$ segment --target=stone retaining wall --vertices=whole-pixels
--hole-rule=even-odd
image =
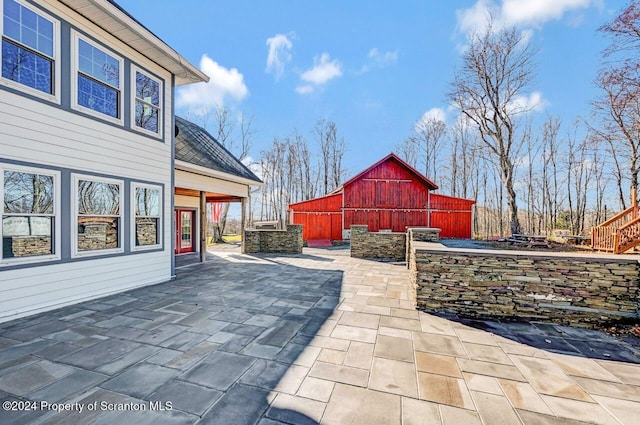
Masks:
[[[286,230],[262,229],[245,229],[243,233],[243,253],[274,253],[301,254],[303,245],[302,232],[302,225],[289,224]]]
[[[455,313],[464,316],[487,318],[510,318],[522,320],[549,320],[557,323],[588,327],[597,322],[607,322],[627,318],[637,318],[639,310],[640,263],[637,258],[620,256],[584,255],[575,254],[493,250],[471,250],[448,248],[436,243],[412,242],[409,262],[412,282],[416,287],[418,309],[430,312]]]
[[[368,226],[364,225],[351,225],[350,251],[351,257],[358,258],[391,260],[396,261],[404,261],[406,253],[406,239],[407,235],[404,233],[382,232],[368,232]]]

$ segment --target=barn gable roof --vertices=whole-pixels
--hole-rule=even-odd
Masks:
[[[334,193],[342,191],[344,187],[345,187],[356,181],[369,172],[385,162],[394,161],[411,173],[430,190],[434,190],[439,189],[437,185],[412,167],[400,158],[395,153],[391,153],[347,181],[333,192]]]

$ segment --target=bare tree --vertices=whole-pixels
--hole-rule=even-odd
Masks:
[[[640,1],[636,0],[628,5],[613,21],[602,26],[598,30],[611,38],[611,44],[603,53],[603,64],[597,79],[597,86],[601,89],[602,95],[595,103],[596,112],[600,118],[601,128],[597,129],[597,134],[608,143],[618,171],[626,168],[626,173],[617,175],[618,191],[621,205],[624,209],[626,205],[622,182],[628,177],[630,189],[638,189],[640,170],[640,93],[640,57],[638,53],[640,46]],[[626,167],[620,163],[626,161]]]
[[[314,129],[321,152],[321,172],[323,187],[323,194],[327,194],[339,186],[342,181],[344,171],[342,167],[342,160],[344,156],[346,146],[343,138],[338,136],[336,123],[322,119],[318,120]]]
[[[532,82],[534,52],[529,46],[523,35],[517,32],[514,28],[494,31],[491,18],[484,32],[471,36],[468,48],[463,55],[463,64],[461,69],[457,70],[448,96],[464,116],[477,127],[484,146],[497,162],[506,194],[510,215],[510,228],[513,233],[518,233],[521,227],[518,215],[517,195],[514,186],[515,161],[522,141],[519,137],[518,126],[518,117],[530,110],[526,105],[518,101],[520,96],[524,96]]]

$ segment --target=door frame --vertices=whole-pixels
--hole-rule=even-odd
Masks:
[[[197,226],[196,218],[197,216],[197,210],[192,208],[180,208],[178,207],[174,209],[175,229],[175,247],[174,254],[182,254],[194,252],[197,252],[196,240]],[[191,217],[191,246],[183,248],[182,245],[182,213],[190,213]]]

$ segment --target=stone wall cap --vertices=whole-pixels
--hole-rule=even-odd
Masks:
[[[447,247],[441,243],[413,241],[412,245],[415,250],[436,251],[446,253],[483,254],[481,255],[502,256],[531,257],[542,258],[571,258],[588,260],[607,261],[640,262],[640,255],[626,255],[606,254],[587,252],[549,252],[531,251],[511,250],[489,249],[461,248],[457,248]]]

